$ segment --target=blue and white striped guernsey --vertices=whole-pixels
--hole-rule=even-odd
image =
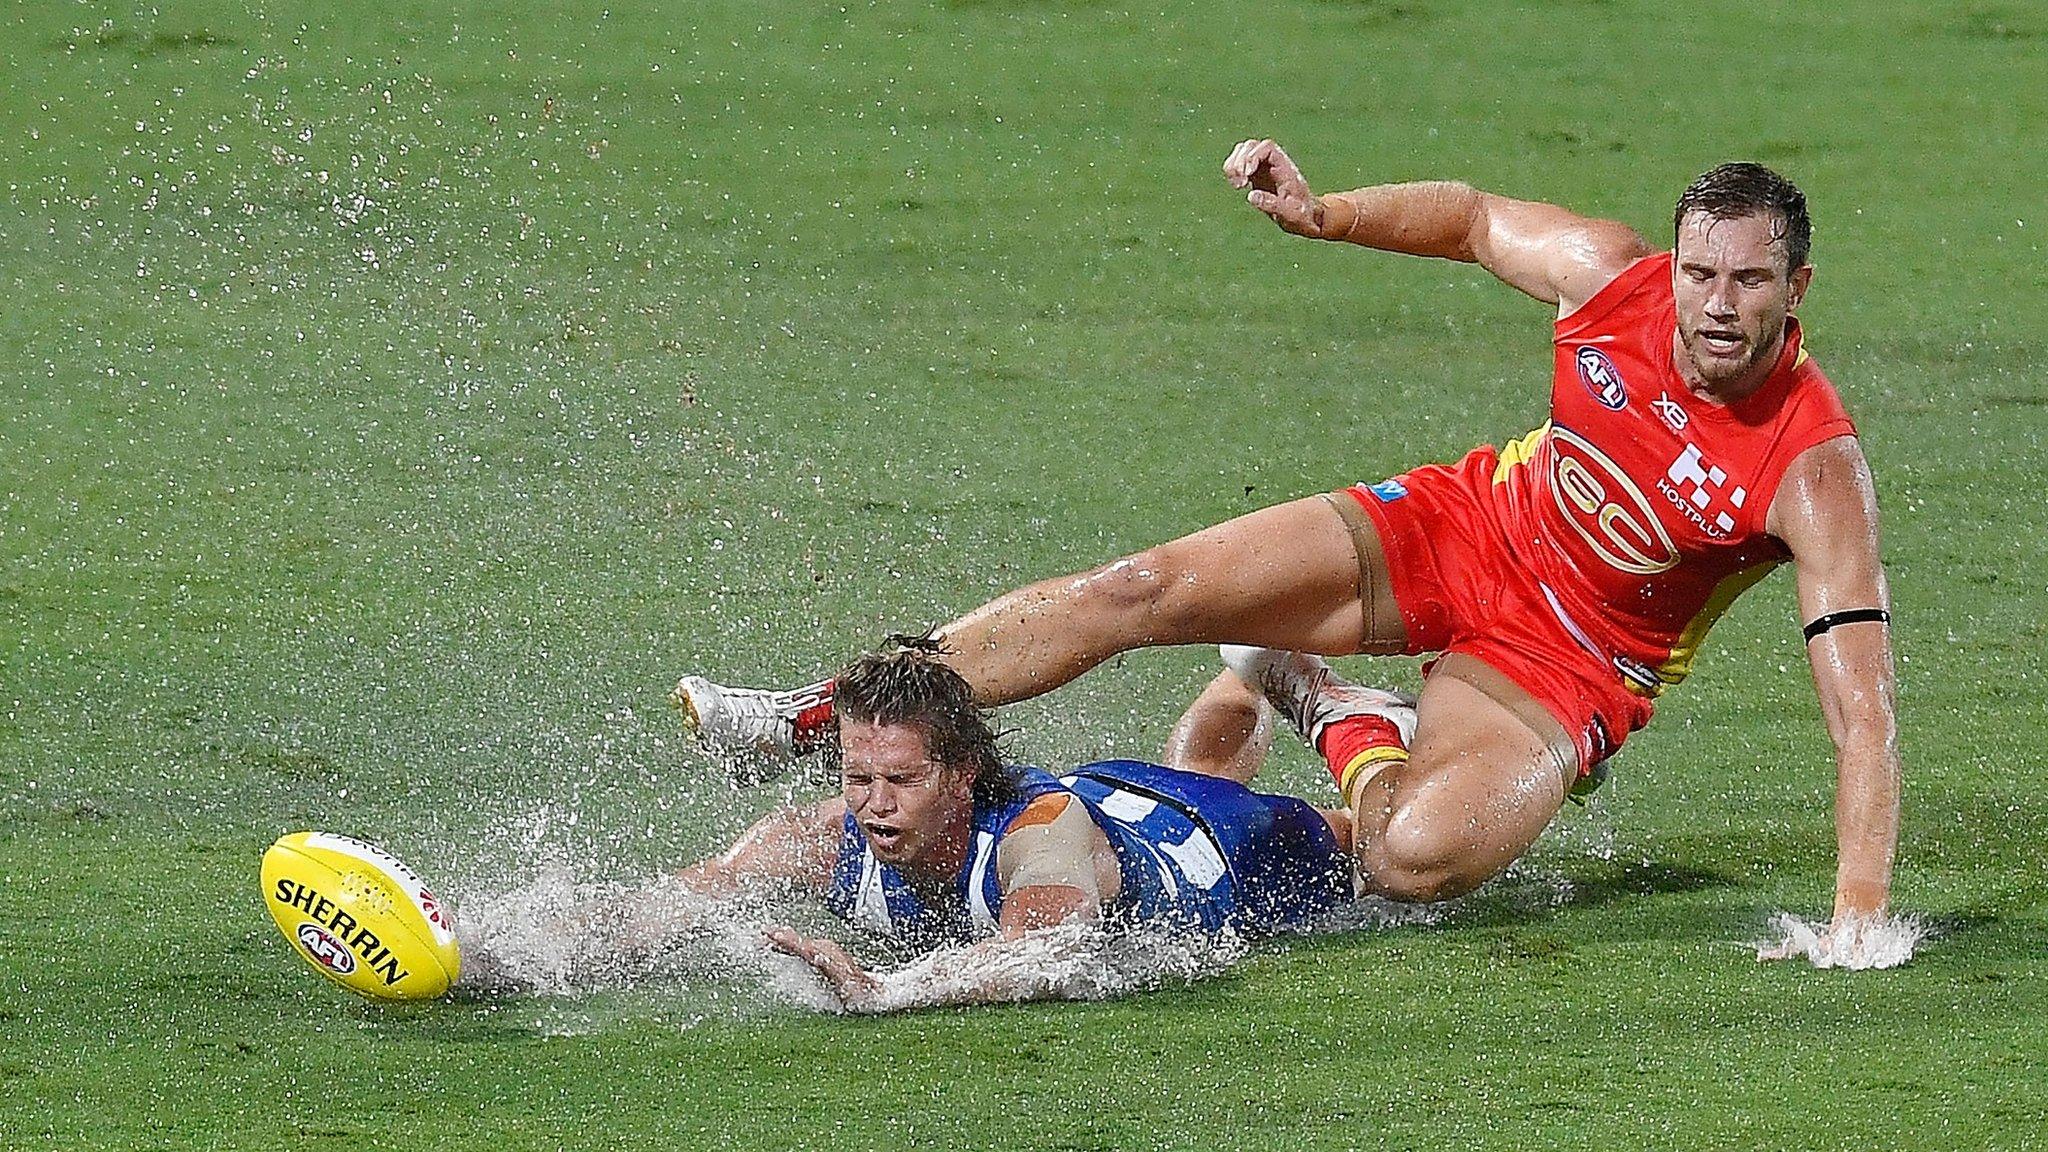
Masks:
[[[993,934],[1000,917],[1003,897],[996,873],[997,848],[1010,825],[1032,799],[1062,791],[1076,796],[1109,840],[1118,860],[1122,885],[1107,918],[1207,931],[1265,935],[1297,924],[1351,900],[1351,864],[1317,810],[1299,799],[1253,792],[1232,781],[1124,759],[1084,765],[1058,778],[1037,769],[1021,769],[1017,798],[999,806],[977,806],[972,817],[973,842],[954,886],[955,899],[940,907],[921,899],[894,868],[875,859],[851,812],[847,814],[825,903],[836,915],[913,949],[927,949]]]

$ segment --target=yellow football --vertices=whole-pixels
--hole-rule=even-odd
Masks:
[[[460,973],[460,957],[450,914],[415,872],[378,846],[344,836],[318,832],[298,832],[280,838],[263,854],[261,884],[269,913],[293,948],[319,972],[357,993],[376,999],[427,999],[443,995]]]

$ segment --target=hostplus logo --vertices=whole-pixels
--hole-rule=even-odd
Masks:
[[[1724,539],[1733,533],[1737,521],[1728,509],[1739,511],[1744,507],[1747,497],[1746,488],[1738,484],[1729,490],[1729,477],[1725,470],[1706,461],[1697,445],[1688,443],[1657,484],[1658,491],[1687,519],[1712,539]]]

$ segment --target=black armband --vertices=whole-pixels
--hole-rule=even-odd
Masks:
[[[1889,623],[1890,615],[1886,610],[1878,608],[1858,608],[1825,614],[1804,625],[1803,631],[1805,640],[1810,643],[1815,638],[1839,626],[1865,622]]]

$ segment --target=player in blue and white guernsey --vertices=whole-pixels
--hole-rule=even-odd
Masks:
[[[811,891],[839,917],[916,951],[963,945],[970,951],[1000,952],[1043,928],[1086,923],[1157,925],[1190,931],[1260,936],[1287,929],[1353,899],[1349,814],[1323,811],[1292,797],[1255,793],[1243,785],[1263,757],[1272,725],[1253,692],[1224,679],[1205,693],[1177,727],[1167,755],[1179,768],[1123,759],[1090,763],[1059,774],[1007,766],[966,681],[928,653],[911,649],[860,657],[836,678],[840,794],[804,808],[774,812],[754,825],[727,852],[678,874],[688,888],[713,896],[778,881]],[[777,928],[769,943],[808,962],[850,1009],[878,1007],[881,983],[838,943]],[[989,1002],[1044,994],[1048,990],[998,963],[984,985],[970,980],[945,994],[944,1002]]]

